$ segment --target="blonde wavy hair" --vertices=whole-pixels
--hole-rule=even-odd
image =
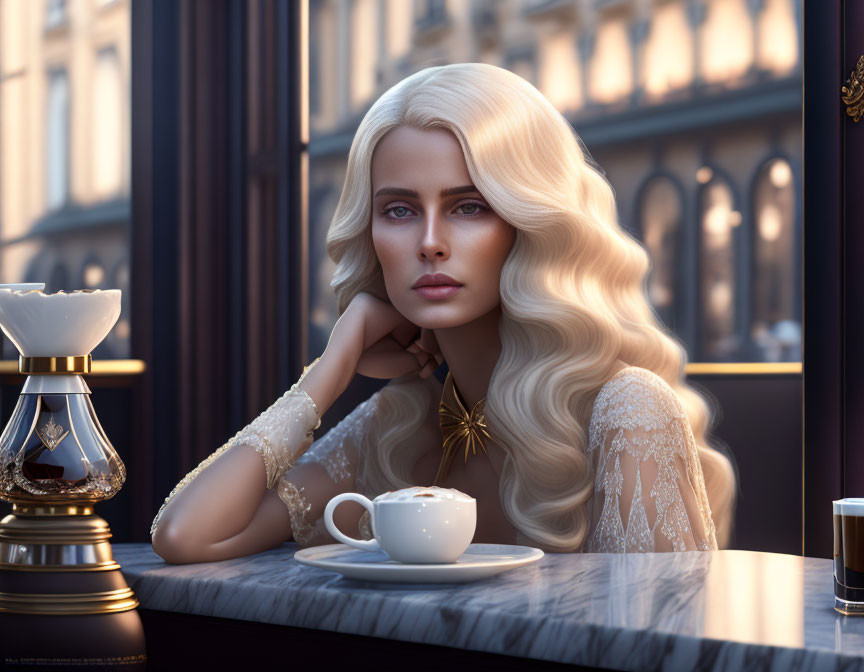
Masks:
[[[341,314],[356,294],[364,290],[388,301],[371,234],[371,162],[375,147],[387,132],[398,126],[448,129],[459,140],[472,181],[493,209],[516,229],[516,238],[500,276],[502,353],[492,375],[487,394],[486,413],[490,434],[507,454],[498,489],[504,513],[521,534],[550,551],[578,552],[586,541],[590,523],[586,505],[593,493],[592,465],[586,451],[590,418],[595,398],[614,371],[617,360],[655,372],[675,390],[686,409],[697,445],[719,547],[728,545],[736,480],[729,459],[706,443],[705,435],[713,416],[708,402],[685,382],[686,349],[663,326],[648,303],[644,289],[651,262],[644,248],[619,226],[613,189],[602,173],[587,160],[578,137],[561,114],[529,82],[504,69],[478,62],[427,68],[399,82],[378,99],[362,120],[351,146],[343,191],[327,236],[327,252],[337,265],[332,282]],[[368,490],[380,492],[411,486],[410,471],[418,456],[408,441],[426,420],[439,383],[413,375],[392,381],[379,394],[374,446],[367,446],[365,470]]]

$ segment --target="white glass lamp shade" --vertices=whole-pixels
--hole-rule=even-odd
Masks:
[[[121,290],[76,290],[70,293],[62,291],[52,294],[45,294],[40,291],[17,291],[0,287],[0,327],[24,357],[70,357],[88,355],[106,337],[118,319],[121,311]]]

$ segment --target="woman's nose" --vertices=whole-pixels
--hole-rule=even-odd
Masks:
[[[449,245],[447,241],[446,223],[443,219],[437,212],[429,209],[424,222],[421,239],[418,246],[418,255],[419,259],[445,258],[449,257]]]

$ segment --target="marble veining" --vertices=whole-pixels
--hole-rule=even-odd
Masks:
[[[290,542],[277,549],[244,558],[191,565],[166,565],[147,544],[114,544],[114,554],[144,608],[280,624],[621,670],[864,670],[864,618],[844,617],[833,610],[831,560],[745,551],[627,554],[548,554],[537,563],[471,584],[417,586],[356,582],[324,570],[301,565],[292,558],[297,546]]]

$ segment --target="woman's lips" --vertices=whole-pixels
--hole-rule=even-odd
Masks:
[[[461,289],[461,285],[425,285],[427,286],[418,287],[413,290],[425,298],[435,300],[445,299],[455,294]]]

